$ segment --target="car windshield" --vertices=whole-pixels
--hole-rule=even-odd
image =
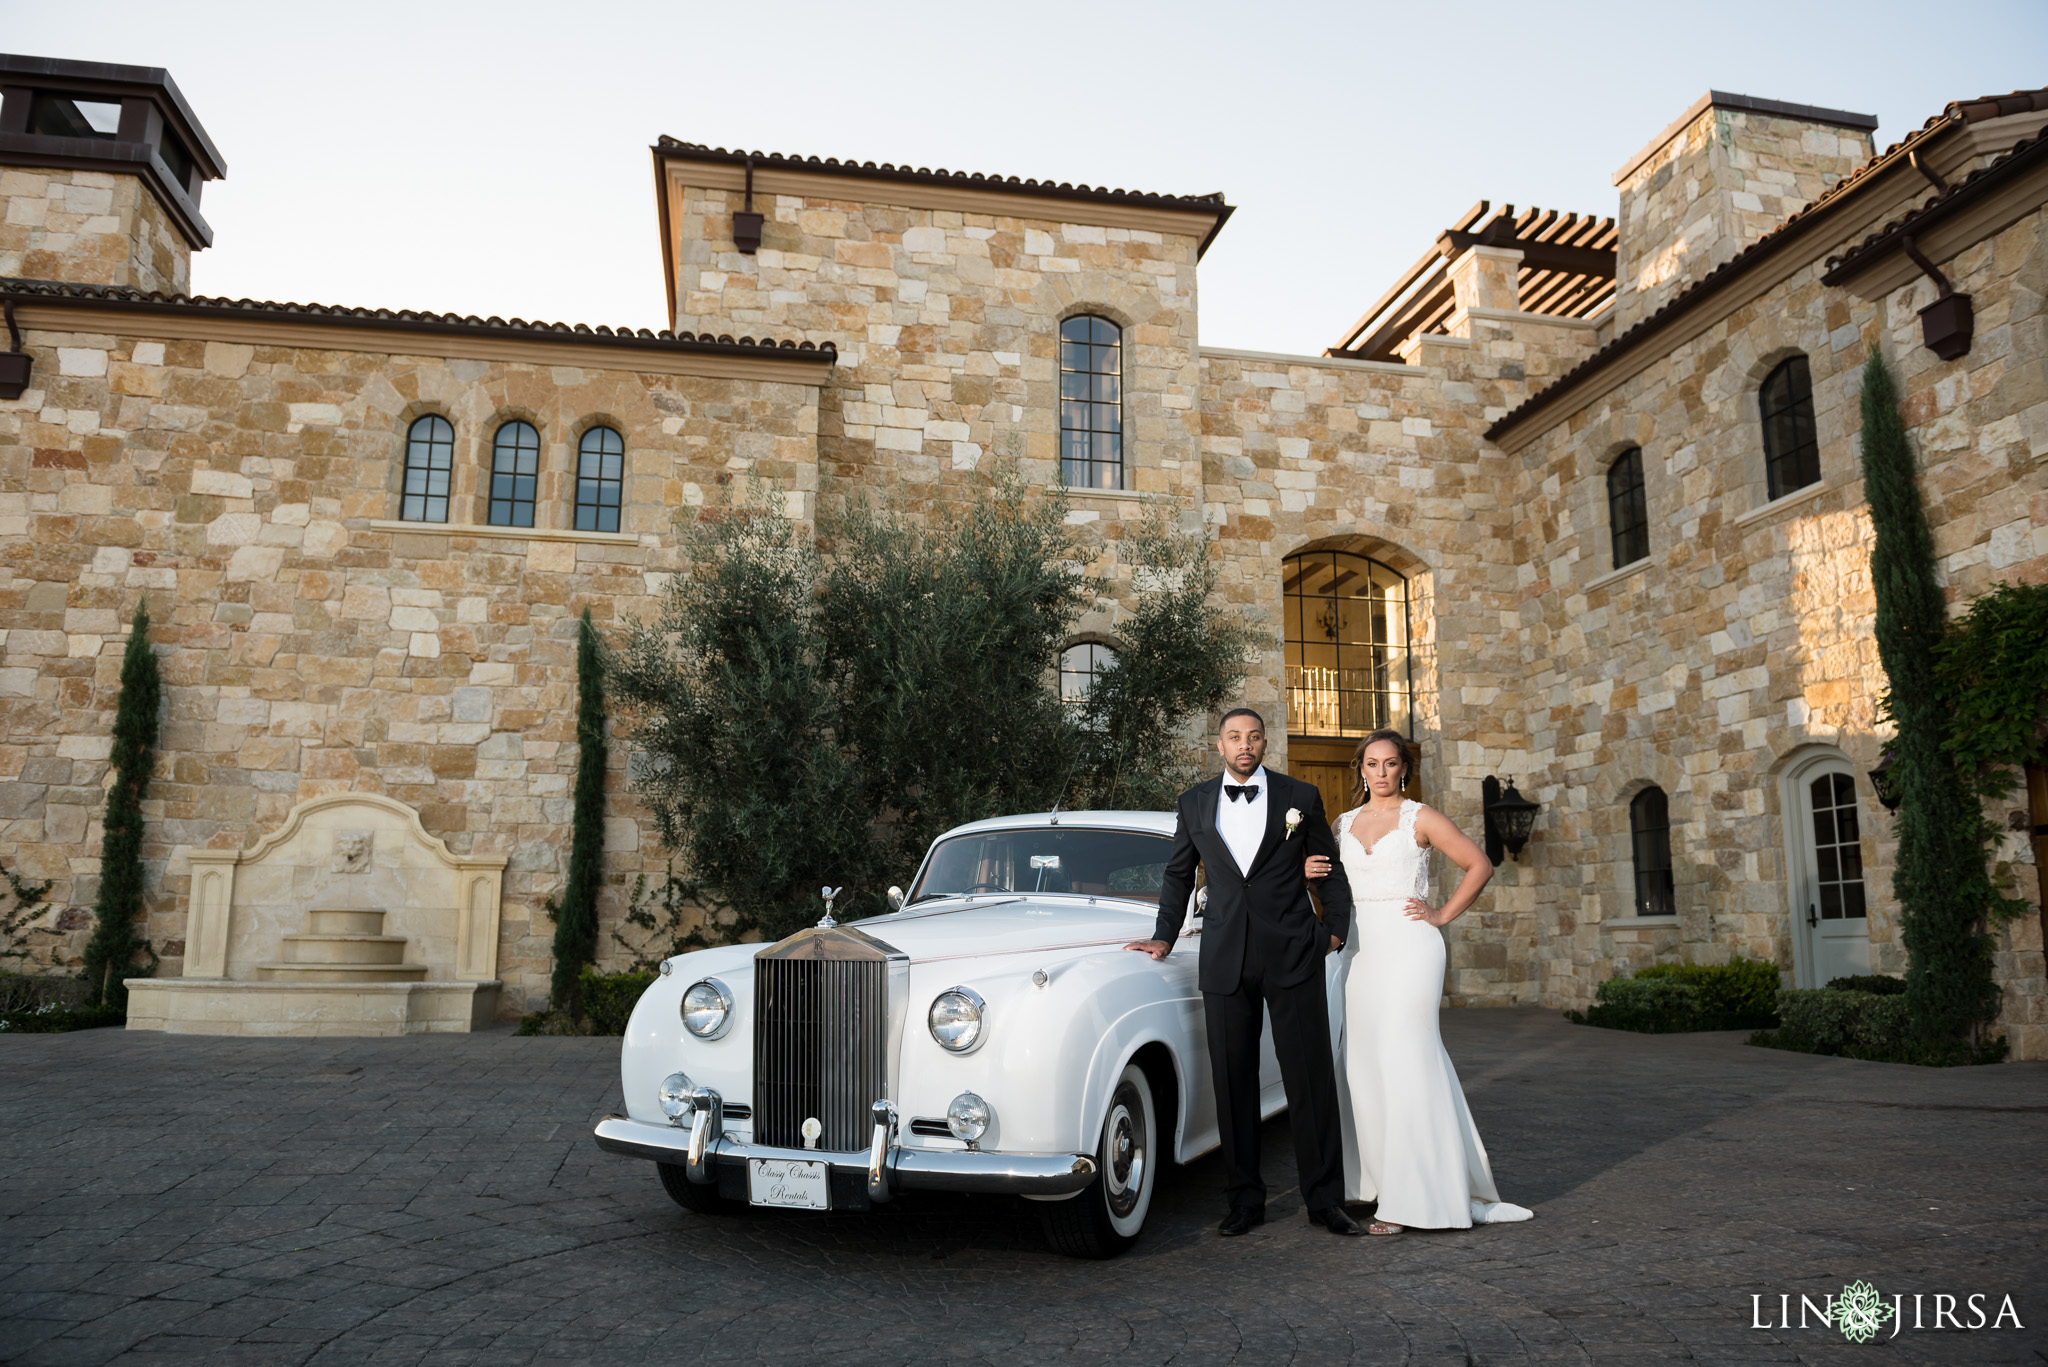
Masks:
[[[934,848],[923,875],[909,895],[909,904],[945,896],[982,893],[1056,893],[1115,897],[1156,903],[1172,841],[1167,836],[1128,831],[1047,826],[966,834],[941,840]]]

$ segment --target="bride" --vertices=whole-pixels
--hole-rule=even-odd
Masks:
[[[1352,935],[1339,956],[1331,1015],[1336,1044],[1347,1201],[1378,1202],[1370,1235],[1399,1235],[1404,1227],[1451,1228],[1530,1219],[1533,1211],[1501,1201],[1452,1062],[1441,1042],[1437,1016],[1447,957],[1440,929],[1470,907],[1493,874],[1486,855],[1443,814],[1403,796],[1411,764],[1403,738],[1390,729],[1366,736],[1355,754],[1357,805],[1336,820],[1339,853],[1355,899]],[[1435,847],[1464,871],[1455,893],[1439,908],[1426,902],[1428,854]],[[1329,860],[1317,855],[1304,866],[1309,879],[1327,877]]]

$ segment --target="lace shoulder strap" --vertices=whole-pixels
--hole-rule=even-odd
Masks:
[[[1423,804],[1413,799],[1408,799],[1403,802],[1398,821],[1398,828],[1412,836],[1418,816]]]
[[[1337,835],[1340,838],[1349,831],[1351,825],[1359,809],[1355,808],[1342,813],[1339,817],[1336,824]]]

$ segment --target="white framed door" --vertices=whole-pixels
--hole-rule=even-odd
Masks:
[[[1788,774],[1785,807],[1790,860],[1788,890],[1795,942],[1795,980],[1799,987],[1820,987],[1837,977],[1868,974],[1871,970],[1868,913],[1869,891],[1866,881],[1862,841],[1865,822],[1853,768],[1838,755],[1823,755],[1801,764]]]

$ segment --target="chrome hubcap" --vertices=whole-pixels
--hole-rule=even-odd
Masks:
[[[1113,1106],[1105,1127],[1106,1167],[1104,1181],[1108,1204],[1113,1214],[1123,1217],[1135,1209],[1143,1184],[1146,1159],[1142,1116],[1134,1114],[1128,1095],[1120,1095]]]

